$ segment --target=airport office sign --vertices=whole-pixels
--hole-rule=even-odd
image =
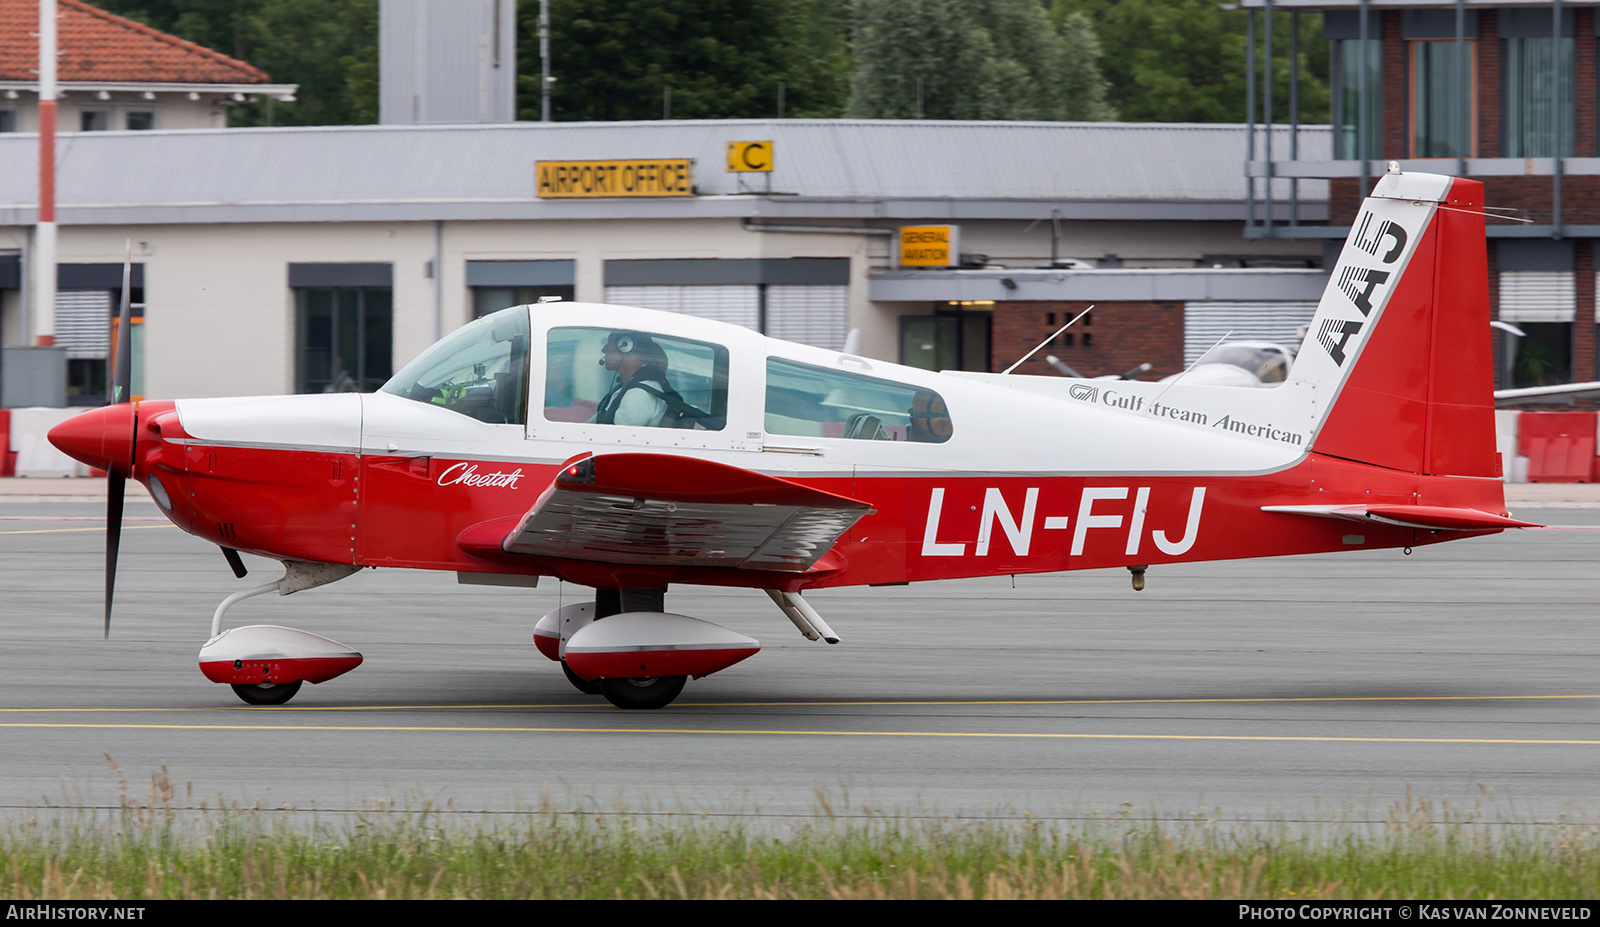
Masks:
[[[951,267],[959,264],[959,226],[951,225],[901,227],[899,237],[901,266],[918,267]]]
[[[537,194],[539,198],[657,197],[691,196],[694,192],[691,177],[692,159],[633,159],[627,160],[573,161],[536,161]]]

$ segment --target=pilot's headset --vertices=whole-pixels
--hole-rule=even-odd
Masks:
[[[647,339],[635,332],[617,331],[609,334],[606,343],[615,347],[617,353],[625,356],[635,353]],[[600,366],[605,367],[605,360],[603,354],[598,362]]]

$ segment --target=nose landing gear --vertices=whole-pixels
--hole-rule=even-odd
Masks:
[[[363,663],[363,656],[346,645],[305,631],[273,625],[250,625],[220,631],[221,621],[227,610],[241,600],[274,591],[283,595],[331,582],[357,572],[356,566],[288,561],[284,578],[230,595],[220,604],[213,617],[212,636],[199,652],[199,669],[212,682],[228,684],[242,701],[252,705],[283,705],[295,696],[304,682],[320,683],[348,672]]]

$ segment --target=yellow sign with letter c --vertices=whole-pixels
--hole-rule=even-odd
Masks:
[[[727,143],[727,172],[769,172],[773,171],[774,155],[773,141],[740,141]]]

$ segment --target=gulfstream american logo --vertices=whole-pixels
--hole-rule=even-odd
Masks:
[[[1389,284],[1394,271],[1351,263],[1340,268],[1336,282],[1339,288],[1350,300],[1362,319],[1328,318],[1320,323],[1317,334],[1319,342],[1337,364],[1342,366],[1348,356],[1345,349],[1351,338],[1360,334],[1367,318],[1375,307],[1378,288]],[[1351,245],[1379,259],[1382,265],[1392,265],[1398,261],[1409,238],[1404,226],[1389,220],[1376,221],[1371,211],[1364,211],[1352,232]]]

